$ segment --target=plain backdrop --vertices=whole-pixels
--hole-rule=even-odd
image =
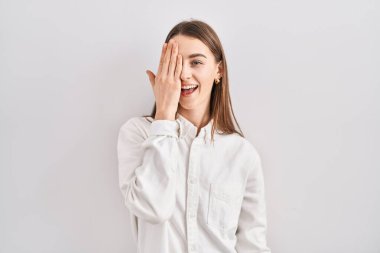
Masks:
[[[192,18],[204,21],[211,25],[219,35],[225,50],[229,71],[233,109],[244,134],[257,148],[263,160],[266,191],[268,223],[268,244],[274,253],[380,253],[380,98],[380,4],[378,0],[260,1],[182,1],[70,0],[0,0],[0,253],[136,253],[136,247],[131,235],[129,216],[118,187],[116,144],[119,127],[130,117],[151,113],[155,98],[144,70],[157,71],[161,47],[168,32],[178,22]]]

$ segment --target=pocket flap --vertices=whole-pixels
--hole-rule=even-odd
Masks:
[[[231,202],[237,200],[238,200],[242,193],[241,188],[241,184],[235,183],[227,183],[223,184],[217,183],[212,183],[211,186],[211,193],[217,198],[226,202]]]

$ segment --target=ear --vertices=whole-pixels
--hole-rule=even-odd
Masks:
[[[218,69],[217,74],[217,78],[219,78],[223,77],[223,70],[224,72],[223,67],[223,61],[220,61],[217,66]]]

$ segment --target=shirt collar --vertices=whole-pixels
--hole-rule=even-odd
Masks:
[[[178,118],[175,120],[179,123],[180,127],[180,133],[179,137],[182,138],[186,136],[191,136],[191,139],[196,138],[197,128],[196,126],[182,115],[178,112]],[[199,133],[198,138],[202,138],[202,139],[210,141],[211,139],[211,133],[213,121],[212,117],[211,120],[203,127],[201,129]]]

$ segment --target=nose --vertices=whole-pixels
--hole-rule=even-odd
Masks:
[[[182,70],[180,78],[182,79],[180,80],[185,80],[183,81],[190,79],[192,74],[191,75],[191,70],[190,66],[186,66],[188,65],[184,62],[183,63]]]

